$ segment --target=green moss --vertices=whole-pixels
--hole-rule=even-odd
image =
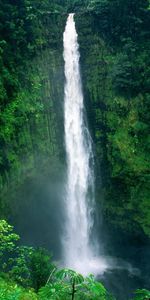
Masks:
[[[149,60],[147,56],[149,45],[141,35],[147,32],[146,22],[146,18],[136,40],[133,31],[127,32],[125,19],[115,25],[115,19],[108,20],[111,14],[118,14],[125,9],[133,9],[128,7],[128,1],[124,6],[120,3],[118,6],[114,1],[114,9],[111,5],[110,1],[93,1],[88,8],[94,12],[77,18],[80,45],[82,70],[86,105],[89,118],[90,127],[96,147],[97,169],[97,190],[101,191],[99,178],[101,177],[105,196],[103,202],[102,207],[105,221],[126,231],[135,232],[142,232],[147,235],[150,235],[148,228],[150,224],[148,199],[150,198],[150,191],[148,187],[150,183],[148,175],[150,162],[149,147],[149,126],[150,122],[149,115],[149,98],[147,90],[149,68],[146,62]],[[119,33],[119,27],[123,21],[123,31]],[[142,42],[144,46],[145,49],[140,47]],[[146,0],[144,4],[140,3],[139,5],[146,5]],[[99,195],[99,201],[101,201],[101,195]],[[110,15],[107,13],[110,8]],[[108,23],[111,27],[108,29]],[[138,42],[142,39],[141,43]]]

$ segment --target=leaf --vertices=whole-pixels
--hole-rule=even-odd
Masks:
[[[68,269],[63,269],[61,270],[56,272],[56,278],[57,278],[61,280],[65,280],[65,279],[70,281],[72,283],[74,282],[75,284],[79,284],[83,282],[84,281],[84,277],[80,274],[72,270]]]

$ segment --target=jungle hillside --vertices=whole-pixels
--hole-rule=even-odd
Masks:
[[[4,0],[0,0],[0,300],[99,300],[141,300],[150,299],[150,101],[150,0]],[[94,216],[96,225],[96,233],[101,252],[113,266],[102,276],[85,275],[66,267],[61,267],[62,243],[63,230],[65,222],[64,197],[67,172],[64,119],[64,87],[66,81],[64,71],[63,39],[67,18],[70,13],[74,13],[74,19],[78,38],[80,57],[80,69],[84,102],[85,121],[91,136],[94,166],[94,192],[96,212]]]

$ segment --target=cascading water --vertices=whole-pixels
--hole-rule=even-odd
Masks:
[[[65,139],[67,162],[67,173],[66,196],[66,220],[65,235],[63,243],[65,260],[65,265],[70,268],[72,268],[84,274],[88,274],[89,272],[100,273],[106,268],[105,262],[101,259],[95,258],[94,247],[90,242],[91,233],[93,225],[92,217],[94,208],[94,199],[93,195],[94,187],[93,159],[91,138],[84,118],[84,108],[82,88],[79,65],[79,60],[80,56],[74,19],[74,14],[69,14],[64,34],[64,50],[65,72],[66,83],[65,86],[64,105]]]

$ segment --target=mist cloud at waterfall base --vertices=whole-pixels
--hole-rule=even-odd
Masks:
[[[48,249],[52,255],[52,260],[58,259],[59,261],[61,254],[61,240],[62,230],[64,222],[64,213],[63,215],[64,207],[63,198],[65,177],[66,177],[64,165],[58,162],[57,163],[49,161],[47,164],[49,168],[48,172],[45,168],[42,173],[40,167],[36,174],[29,174],[24,180],[21,186],[16,191],[14,195],[12,193],[11,197],[16,197],[12,200],[11,215],[10,223],[15,226],[15,231],[20,235],[21,239],[20,243],[30,246],[38,247],[42,247]]]

